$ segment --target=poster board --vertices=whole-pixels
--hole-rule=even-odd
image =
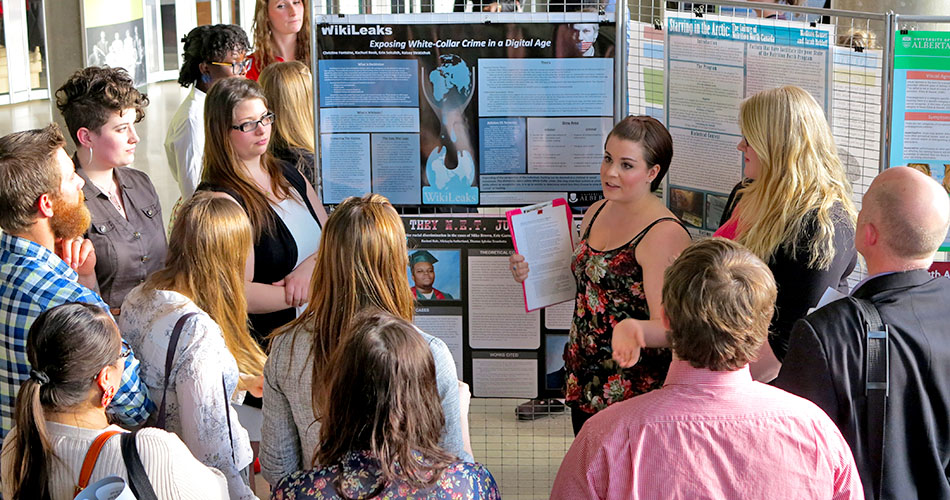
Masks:
[[[890,153],[889,166],[907,166],[918,169],[936,180],[950,193],[950,58],[945,57],[950,46],[950,32],[932,31],[904,31],[897,33],[894,48],[894,65]],[[950,251],[950,233],[941,246],[939,251]]]
[[[508,222],[504,216],[465,215],[402,215],[408,241],[411,268],[407,269],[412,287],[420,287],[411,260],[417,260],[421,269],[431,262],[432,279],[422,285],[440,291],[426,298],[416,291],[417,303],[414,322],[420,329],[443,340],[455,358],[459,378],[470,384],[474,397],[528,398],[561,396],[563,384],[563,354],[574,309],[574,301],[531,312],[525,311],[521,285],[513,280],[508,263],[512,245]],[[432,258],[411,258],[427,251]],[[574,219],[574,231],[581,219]]]
[[[599,168],[604,141],[614,122],[614,73],[615,27],[610,17],[578,13],[576,22],[473,24],[349,24],[346,16],[316,27],[318,52],[319,146],[324,203],[337,204],[348,196],[372,192],[384,195],[396,206],[514,206],[562,197],[585,206],[600,197]]]
[[[126,70],[137,88],[143,87],[147,84],[143,0],[83,0],[82,5],[85,42],[84,66],[99,66],[120,67]]]
[[[812,94],[827,113],[831,110],[832,34],[830,26],[816,26],[793,21],[751,19],[712,15],[697,16],[690,12],[667,12],[666,37],[666,124],[672,136],[675,152],[668,176],[668,200],[671,211],[687,224],[700,231],[711,231],[717,229],[730,191],[743,177],[743,156],[736,148],[742,137],[738,123],[739,108],[743,99],[762,90],[785,85],[798,85]]]

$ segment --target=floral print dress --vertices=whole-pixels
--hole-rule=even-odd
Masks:
[[[639,361],[632,368],[622,369],[612,358],[611,338],[613,329],[621,320],[629,318],[648,320],[650,315],[643,285],[643,271],[635,256],[636,247],[649,230],[660,222],[670,220],[680,223],[676,218],[661,218],[653,222],[626,244],[613,250],[599,251],[588,246],[588,235],[605,202],[595,214],[573,255],[572,268],[577,284],[576,309],[564,355],[566,374],[566,404],[588,413],[595,413],[613,404],[661,387],[671,362],[671,351],[665,348],[646,348],[641,350]]]
[[[443,471],[441,478],[431,487],[421,490],[401,481],[393,481],[383,486],[378,461],[365,452],[351,451],[344,456],[340,464],[313,470],[295,472],[283,478],[274,489],[272,499],[277,500],[324,500],[346,498],[356,499],[371,498],[382,500],[424,499],[441,500],[497,500],[501,498],[495,480],[487,469],[479,463],[456,462]],[[341,495],[337,488],[343,490]]]

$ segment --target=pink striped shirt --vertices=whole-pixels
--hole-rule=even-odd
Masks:
[[[833,422],[814,403],[751,379],[748,367],[727,373],[694,368],[684,361],[673,360],[663,388],[608,407],[587,421],[561,464],[551,495],[552,499],[741,499],[864,499],[864,494],[850,449]]]

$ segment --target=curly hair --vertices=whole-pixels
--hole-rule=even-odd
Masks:
[[[272,30],[268,14],[268,7],[270,0],[256,0],[254,19],[252,29],[254,37],[255,51],[255,65],[260,71],[275,60],[273,52]],[[301,61],[309,67],[311,63],[310,44],[310,11],[308,7],[308,0],[302,0],[304,8],[304,13],[301,27],[297,35],[295,47],[295,60]]]
[[[220,61],[232,52],[246,54],[251,47],[245,31],[239,26],[227,24],[197,26],[182,38],[183,46],[183,61],[178,80],[181,86],[186,87],[196,84],[202,75],[199,66],[202,62]]]
[[[144,109],[149,103],[148,97],[135,88],[132,79],[124,69],[92,66],[77,71],[55,92],[56,104],[66,123],[69,133],[78,148],[80,144],[77,134],[81,127],[97,132],[109,120],[111,113],[120,113],[124,110],[135,109],[137,123],[144,118]]]

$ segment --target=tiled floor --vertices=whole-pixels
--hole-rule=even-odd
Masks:
[[[470,419],[471,436],[476,459],[487,466],[499,484],[504,499],[534,499],[547,498],[557,469],[573,438],[569,414],[566,413],[533,421],[518,421],[514,412],[516,405],[523,401],[494,399],[474,399],[471,406]],[[150,102],[145,118],[136,128],[141,140],[137,150],[135,167],[148,173],[160,196],[166,221],[179,195],[178,187],[168,168],[163,145],[166,127],[179,104],[188,92],[172,81],[148,86]],[[51,120],[51,113],[59,113],[54,107],[51,111],[49,101],[36,101],[16,105],[0,106],[0,136],[15,131],[46,126]],[[261,498],[269,498],[266,484],[259,477],[257,490]]]

